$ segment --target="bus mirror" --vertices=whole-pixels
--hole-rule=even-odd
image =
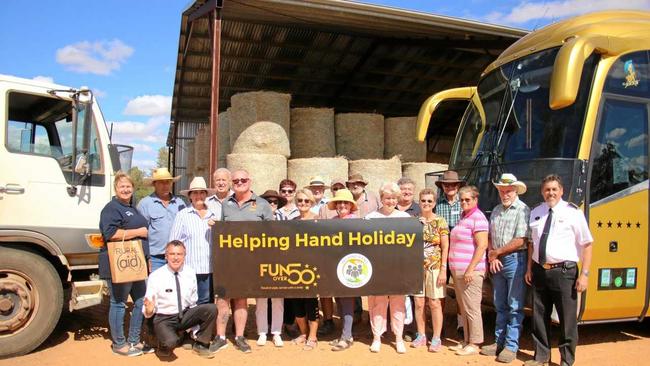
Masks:
[[[445,101],[454,100],[465,100],[474,102],[479,110],[480,111],[482,120],[484,120],[484,114],[478,98],[476,95],[476,87],[463,87],[459,88],[449,89],[437,93],[428,98],[421,106],[417,119],[416,136],[416,140],[423,143],[426,139],[426,136],[431,117],[440,104]]]

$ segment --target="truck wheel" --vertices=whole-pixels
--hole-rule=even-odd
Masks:
[[[49,336],[59,320],[62,311],[63,297],[62,283],[57,273],[51,264],[41,256],[27,251],[10,248],[0,247],[0,357],[5,357],[25,354],[36,348]]]

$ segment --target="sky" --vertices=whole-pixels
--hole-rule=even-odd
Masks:
[[[146,171],[155,166],[158,149],[165,145],[169,124],[182,11],[189,6],[191,0],[105,0],[101,1],[71,0],[0,0],[0,22],[5,28],[0,34],[0,73],[27,78],[44,79],[72,87],[88,86],[94,91],[107,124],[113,123],[113,142],[131,145],[135,148],[133,164]],[[456,17],[532,30],[564,18],[599,10],[618,8],[650,10],[650,0],[563,0],[553,1],[529,0],[365,0],[369,3]]]

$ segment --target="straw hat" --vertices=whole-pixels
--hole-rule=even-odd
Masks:
[[[303,188],[322,188],[327,189],[330,187],[329,186],[325,184],[325,180],[320,176],[315,176],[310,178],[309,183],[308,185]]]
[[[287,204],[287,199],[279,195],[277,191],[273,190],[267,190],[261,195],[259,196],[261,197],[268,201],[268,198],[273,198],[277,199],[278,203],[278,204],[277,208],[281,208]]]
[[[189,197],[190,192],[197,191],[206,191],[208,195],[208,196],[216,194],[216,190],[212,188],[208,188],[206,183],[203,177],[199,176],[194,178],[193,179],[190,183],[189,189],[183,190],[180,191],[180,194],[184,195]]]
[[[460,183],[461,187],[465,185],[466,183],[464,180],[460,179],[458,173],[454,171],[450,170],[444,172],[442,178],[436,181],[435,184],[440,188],[442,188],[442,184],[445,183]]]
[[[168,169],[162,167],[160,168],[153,169],[151,177],[147,177],[143,179],[143,183],[146,185],[153,185],[153,182],[158,181],[167,180],[178,181],[180,178],[180,176],[173,177],[170,173]]]
[[[331,198],[327,205],[328,205],[328,209],[332,210],[336,210],[336,202],[350,202],[352,205],[351,211],[357,211],[357,204],[353,197],[352,193],[347,189],[341,189],[335,192],[335,197]]]
[[[505,173],[501,175],[498,181],[493,183],[498,190],[501,187],[508,187],[512,186],[516,187],[517,192],[518,196],[524,194],[527,190],[527,186],[522,182],[517,180],[516,176],[509,173]]]
[[[332,180],[330,185],[330,189],[336,185],[340,185],[344,187],[345,189],[346,185],[346,180],[343,178],[336,178]]]
[[[361,174],[355,173],[350,176],[347,181],[346,184],[357,183],[362,183],[365,185],[369,184],[368,183],[368,181],[364,180],[363,176]]]

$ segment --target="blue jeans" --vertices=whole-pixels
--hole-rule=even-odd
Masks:
[[[153,272],[159,268],[164,266],[165,264],[166,266],[166,261],[164,258],[160,258],[152,256],[150,257],[151,263],[151,272]]]
[[[499,259],[503,265],[501,271],[492,275],[492,280],[494,295],[494,302],[496,309],[495,340],[499,348],[504,347],[516,353],[519,346],[519,339],[522,329],[522,324],[524,317],[524,309],[526,293],[525,275],[527,264],[527,251],[517,251],[501,257]]]
[[[338,307],[339,315],[342,320],[342,330],[341,339],[347,341],[352,339],[352,333],[353,317],[355,305],[355,298],[351,297],[337,297],[336,302]]]
[[[118,349],[124,346],[126,342],[136,344],[140,342],[140,334],[144,316],[142,312],[143,300],[146,290],[146,285],[145,281],[130,282],[126,283],[113,284],[110,279],[107,279],[110,297],[109,318],[109,323],[113,347]],[[126,302],[130,294],[134,302],[133,310],[131,314],[129,328],[128,339],[125,339],[124,332],[124,320],[126,309]]]
[[[197,292],[198,296],[197,305],[205,304],[214,302],[213,290],[212,281],[212,272],[207,274],[196,274],[197,282]]]

